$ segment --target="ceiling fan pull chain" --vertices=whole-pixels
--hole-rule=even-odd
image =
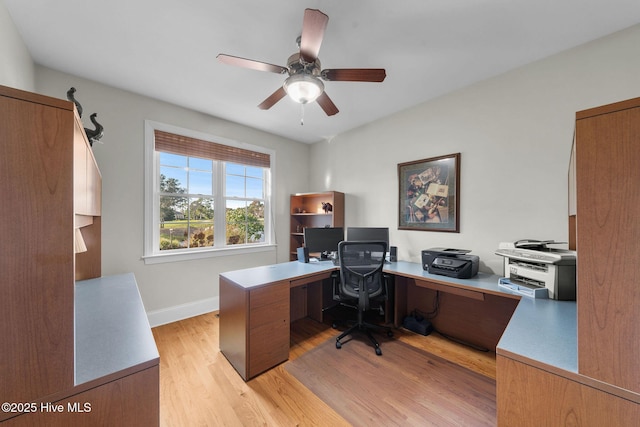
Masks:
[[[304,124],[304,105],[306,104],[300,104],[301,106],[301,119],[300,123],[302,127]]]

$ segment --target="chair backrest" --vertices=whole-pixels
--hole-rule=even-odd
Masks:
[[[383,295],[386,291],[386,287],[383,268],[387,250],[387,243],[383,241],[343,241],[338,244],[338,254],[340,265],[340,277],[339,292],[342,297],[357,299],[360,310],[369,310],[369,299]]]

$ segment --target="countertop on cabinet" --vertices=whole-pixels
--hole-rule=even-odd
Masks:
[[[75,283],[75,382],[76,386],[96,381],[105,382],[112,378],[117,378],[159,364],[159,355],[140,295],[134,275],[130,273],[80,281]]]
[[[576,301],[563,301],[522,297],[507,326],[496,348],[496,354],[551,373],[640,404],[640,394],[635,393],[594,379],[579,373],[578,366],[577,309]]]
[[[498,344],[496,353],[504,355],[552,371],[560,370],[569,373],[577,373],[578,369],[577,350],[577,328],[576,301],[563,301],[522,297]]]

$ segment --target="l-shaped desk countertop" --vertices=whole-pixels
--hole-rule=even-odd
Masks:
[[[481,272],[471,279],[457,279],[439,275],[428,274],[419,263],[400,261],[385,264],[384,272],[391,274],[444,285],[521,300],[520,301],[495,349],[497,353],[558,374],[578,374],[577,348],[577,317],[575,301],[562,301],[524,297],[498,286],[499,276]],[[227,279],[247,290],[286,280],[297,280],[322,274],[339,269],[331,261],[304,263],[293,261],[289,262],[220,273]]]

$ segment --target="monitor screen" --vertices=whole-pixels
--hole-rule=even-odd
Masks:
[[[389,229],[386,227],[347,227],[347,241],[385,241],[389,246]]]
[[[329,253],[337,251],[339,243],[344,240],[344,231],[342,227],[328,228],[330,227],[318,228],[306,227],[304,230],[304,238],[305,246],[310,253],[320,252],[326,257]]]

